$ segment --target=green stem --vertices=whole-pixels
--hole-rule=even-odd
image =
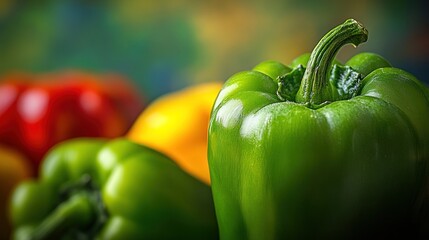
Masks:
[[[74,195],[66,201],[61,204],[38,226],[30,239],[38,240],[43,239],[59,239],[66,232],[71,229],[85,227],[91,224],[96,218],[95,203],[89,198],[91,197],[87,194],[83,192],[78,194]]]
[[[296,96],[296,102],[305,104],[310,107],[316,107],[328,102],[335,101],[329,82],[329,74],[331,70],[333,62],[337,53],[342,46],[350,43],[356,46],[366,41],[368,36],[368,32],[360,23],[353,19],[349,19],[342,24],[336,27],[330,31],[321,39],[312,52],[298,92]]]

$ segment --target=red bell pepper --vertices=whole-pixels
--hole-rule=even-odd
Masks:
[[[143,108],[143,102],[139,95],[131,85],[119,76],[111,75],[96,75],[78,72],[65,72],[61,73],[36,75],[26,74],[12,74],[4,77],[0,81],[0,143],[19,149],[27,155],[34,163],[35,170],[45,152],[55,144],[63,140],[76,137],[117,137],[123,135],[129,128]]]

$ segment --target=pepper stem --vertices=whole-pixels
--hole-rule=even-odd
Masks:
[[[349,19],[342,24],[336,27],[330,31],[321,39],[312,52],[295,99],[297,103],[302,103],[310,107],[317,107],[326,103],[331,102],[336,100],[333,92],[329,83],[329,76],[335,56],[341,47],[350,43],[356,46],[366,41],[368,37],[368,32],[360,23],[353,19]]]
[[[96,218],[96,213],[94,209],[95,207],[93,202],[88,194],[83,192],[78,194],[74,195],[69,199],[57,207],[36,229],[33,233],[31,239],[37,240],[48,239],[59,239],[69,229],[85,227],[91,224]]]

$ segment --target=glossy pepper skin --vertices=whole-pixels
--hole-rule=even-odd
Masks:
[[[39,163],[46,151],[58,142],[75,137],[107,137],[111,138],[121,136],[127,131],[143,108],[143,101],[139,95],[127,81],[121,77],[112,74],[98,75],[80,72],[60,72],[49,74],[11,74],[0,78],[0,143],[20,150],[31,160],[36,171]]]
[[[353,19],[346,22],[330,31],[316,46],[311,55],[303,55],[292,62],[293,69],[274,61],[263,62],[250,71],[237,73],[227,80],[214,105],[209,130],[209,149],[208,153],[212,187],[221,239],[375,239],[416,239],[425,231],[423,221],[427,208],[427,193],[429,149],[429,93],[422,83],[405,71],[391,67],[388,62],[376,54],[364,53],[352,57],[344,66],[332,64],[339,48],[348,43],[356,45],[367,40],[367,30]]]
[[[0,146],[0,227],[0,239],[10,239],[11,225],[8,216],[9,203],[8,201],[13,190],[18,184],[31,176],[31,168],[30,164],[24,156],[17,151],[4,146]]]
[[[181,167],[189,173],[209,185],[210,181],[207,156],[207,133],[211,109],[216,97],[223,85],[219,82],[210,82],[192,86],[182,90],[162,96],[149,105],[141,114],[136,121],[127,135],[130,140],[153,148],[169,156]]]
[[[11,204],[11,215],[15,228],[14,239],[75,239],[79,238],[94,239],[217,239],[217,227],[210,188],[184,172],[169,158],[147,147],[133,143],[125,139],[117,139],[110,141],[99,139],[77,139],[67,141],[55,147],[47,156],[41,168],[40,179],[23,183],[15,190]]]

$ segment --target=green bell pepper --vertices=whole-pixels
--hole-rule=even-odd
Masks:
[[[185,173],[169,158],[149,148],[121,139],[109,141],[101,139],[78,139],[65,142],[56,147],[48,154],[43,163],[39,180],[25,182],[16,189],[11,201],[11,217],[15,227],[14,238],[19,239],[184,239],[218,239],[218,232],[210,187]]]
[[[405,71],[391,67],[388,62],[376,54],[364,53],[354,56],[344,66],[335,60],[336,53],[343,45],[351,43],[356,46],[367,40],[367,30],[357,21],[350,19],[326,34],[316,46],[311,55],[306,54],[293,61],[291,68],[274,61],[263,62],[250,71],[237,73],[227,80],[217,98],[212,111],[209,129],[209,147],[208,154],[213,194],[221,239],[372,239],[377,236],[383,239],[395,238],[412,239],[424,231],[422,224],[427,208],[427,193],[429,149],[429,93],[422,83]]]

